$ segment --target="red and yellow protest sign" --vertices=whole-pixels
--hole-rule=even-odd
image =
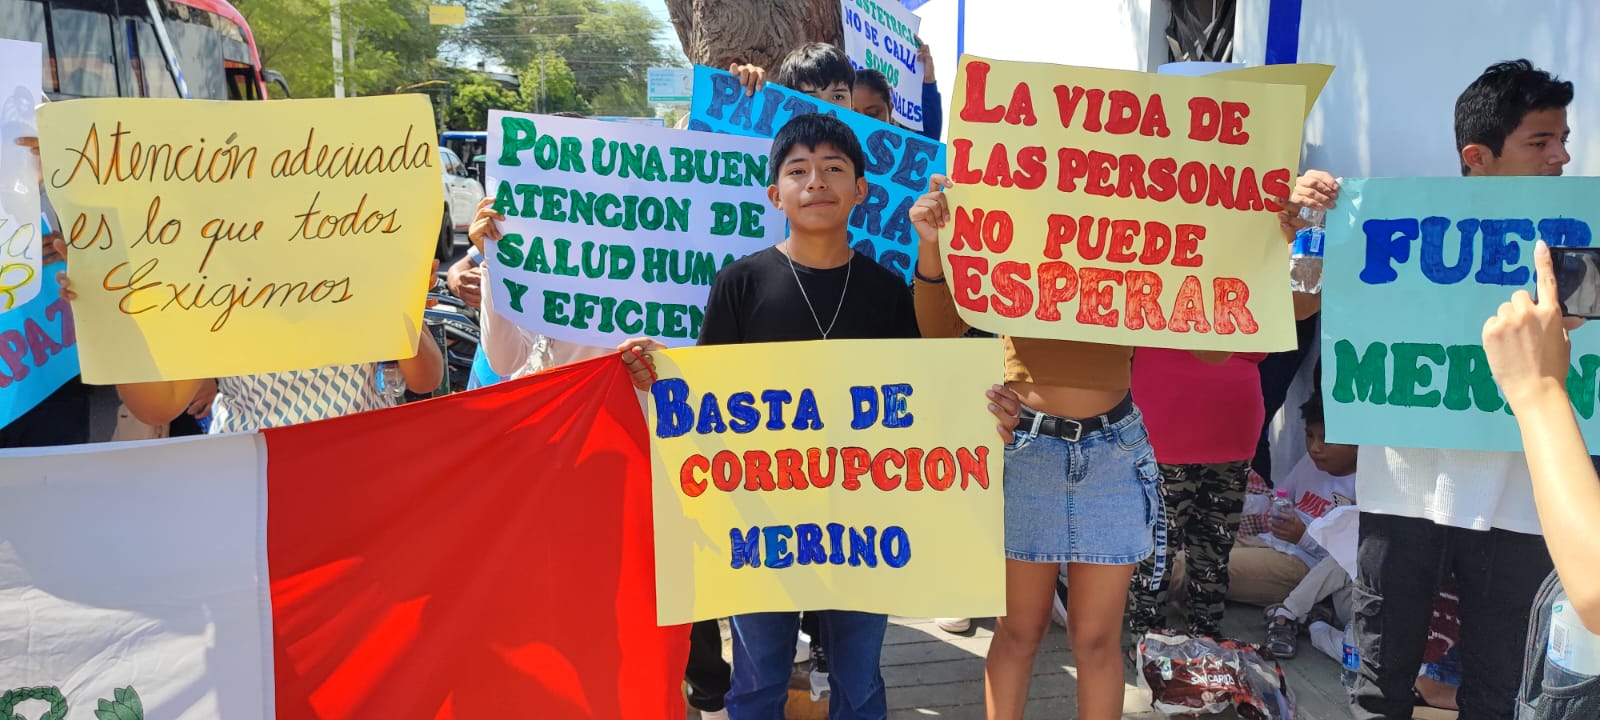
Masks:
[[[1276,351],[1294,347],[1295,338],[1287,275],[1288,251],[1275,217],[1293,184],[1307,91],[1301,86],[999,61],[963,56],[950,126],[952,220],[941,237],[944,267],[960,314],[970,325],[1007,335],[1142,346],[1245,351]]]
[[[835,609],[915,616],[989,616],[1004,612],[1003,450],[985,394],[1000,373],[1000,344],[994,341],[901,339],[763,343],[674,349],[655,355],[659,381],[652,386],[647,414],[652,444],[657,620],[664,625],[756,612]]]

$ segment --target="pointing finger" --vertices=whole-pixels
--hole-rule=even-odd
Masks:
[[[1552,255],[1545,241],[1541,240],[1536,243],[1534,254],[1534,260],[1537,282],[1537,306],[1542,309],[1548,309],[1559,312],[1559,300]]]

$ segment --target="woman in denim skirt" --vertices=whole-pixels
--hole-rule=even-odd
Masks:
[[[1136,565],[1166,541],[1158,492],[1159,472],[1143,421],[1129,394],[1132,348],[1086,343],[1006,337],[1005,382],[1024,403],[1013,440],[1006,448],[1004,479],[1007,615],[997,619],[984,674],[989,719],[1022,718],[1037,650],[1048,626],[1059,563],[1068,563],[1071,647],[1077,662],[1078,718],[1108,720],[1122,717],[1123,681],[1120,640],[1128,589]],[[934,191],[922,197],[909,213],[920,239],[915,298],[919,326],[925,337],[957,337],[967,328],[959,317],[941,265],[939,233],[951,217],[942,189],[951,183],[943,176],[933,177]]]

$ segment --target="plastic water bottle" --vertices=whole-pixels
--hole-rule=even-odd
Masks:
[[[1342,683],[1348,693],[1353,693],[1360,667],[1359,652],[1355,643],[1354,632],[1354,621],[1353,619],[1345,625],[1342,648],[1342,671],[1341,675]]]
[[[1555,601],[1551,607],[1550,634],[1547,645],[1544,683],[1546,687],[1561,688],[1574,686],[1600,675],[1600,637],[1588,632],[1578,618],[1569,601],[1564,597]]]
[[[1307,207],[1301,209],[1300,218],[1308,222],[1310,226],[1299,231],[1296,235],[1291,251],[1290,281],[1292,290],[1296,292],[1315,294],[1320,293],[1322,276],[1325,230],[1325,211]]]
[[[395,404],[399,404],[404,394],[405,384],[403,375],[396,361],[386,361],[379,364],[379,370],[377,381],[379,391],[385,395]]]
[[[1296,513],[1294,506],[1290,499],[1288,490],[1280,488],[1275,491],[1275,495],[1272,501],[1271,514],[1273,518],[1280,521],[1289,519]]]

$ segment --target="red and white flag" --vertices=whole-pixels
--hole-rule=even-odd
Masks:
[[[613,355],[465,395],[262,433],[144,443],[0,452],[0,715],[73,719],[287,718],[682,718],[688,628],[656,628],[647,435],[636,397],[622,366]]]

